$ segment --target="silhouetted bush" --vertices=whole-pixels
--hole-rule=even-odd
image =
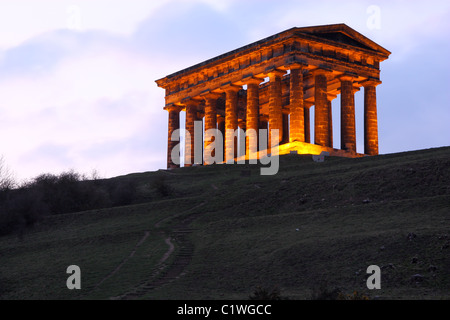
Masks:
[[[41,175],[36,178],[27,186],[29,190],[33,190],[38,193],[42,194],[42,201],[48,205],[51,214],[57,214],[73,212],[99,208],[103,206],[107,200],[101,192],[100,194],[93,184],[85,181],[85,177],[73,171],[70,171],[59,174],[61,175],[45,174]]]
[[[137,190],[136,184],[130,180],[120,180],[122,181],[117,181],[113,184],[110,187],[109,195],[113,206],[123,206],[132,204],[136,198]]]
[[[46,204],[42,199],[42,194],[37,190],[29,190],[23,187],[15,190],[11,190],[3,200],[0,206],[0,234],[2,235],[10,233],[33,225],[40,221],[41,218],[49,213],[49,210]]]
[[[283,299],[281,297],[279,288],[275,287],[275,288],[271,290],[259,286],[257,287],[256,287],[252,295],[248,296],[250,300],[279,300]]]
[[[170,195],[172,191],[170,186],[167,184],[166,179],[164,176],[160,175],[161,176],[157,176],[153,181],[152,185],[160,196],[165,197]]]
[[[131,179],[100,180],[97,175],[94,180],[90,180],[85,176],[73,171],[68,171],[58,175],[52,174],[42,174],[18,188],[11,188],[12,184],[4,185],[9,187],[0,188],[0,235],[4,235],[33,225],[46,215],[60,214],[118,206],[130,205],[137,201],[137,184]],[[166,194],[164,183],[158,189],[161,193]]]
[[[333,289],[329,289],[328,286],[327,282],[320,282],[319,287],[314,289],[312,294],[311,297],[312,300],[337,300],[341,291],[337,288]]]
[[[5,164],[4,160],[2,156],[0,156],[0,193],[4,191],[7,191],[13,189],[16,185],[16,183],[13,177],[13,174]]]

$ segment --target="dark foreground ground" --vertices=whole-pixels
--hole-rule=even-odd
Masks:
[[[344,298],[354,295],[380,299],[450,299],[450,147],[356,159],[329,158],[323,163],[313,162],[310,156],[287,155],[281,158],[280,171],[276,176],[261,176],[258,165],[222,165],[133,174],[108,180],[108,184],[131,180],[140,200],[126,206],[49,216],[21,235],[14,233],[0,238],[0,299],[247,299],[257,291],[288,299]],[[381,290],[367,290],[366,282],[368,265],[378,265],[381,269]],[[78,265],[81,269],[81,290],[67,290],[68,265]]]

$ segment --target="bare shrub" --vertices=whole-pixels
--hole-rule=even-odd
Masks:
[[[281,300],[281,296],[280,291],[278,287],[273,288],[272,290],[259,286],[257,287],[256,287],[252,295],[248,296],[250,300]]]
[[[15,188],[16,184],[13,174],[10,169],[6,166],[3,156],[0,156],[0,192],[5,190],[9,190]]]

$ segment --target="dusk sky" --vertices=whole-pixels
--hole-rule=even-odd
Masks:
[[[42,173],[58,173],[72,169],[89,175],[94,169],[104,178],[130,173],[166,169],[168,113],[164,110],[164,90],[156,86],[155,80],[177,71],[290,28],[339,23],[344,23],[392,52],[389,59],[381,63],[381,84],[377,89],[380,154],[384,154],[450,145],[450,1],[391,1],[209,0],[39,0],[1,1],[0,8],[0,155],[18,180],[30,179]],[[363,152],[363,89],[356,94],[356,104],[358,152]],[[339,119],[339,97],[333,101],[333,119]],[[334,128],[334,146],[340,148],[339,123]]]

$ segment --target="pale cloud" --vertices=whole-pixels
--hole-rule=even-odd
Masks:
[[[3,1],[0,5],[0,48],[6,48],[17,45],[28,39],[49,31],[69,28],[74,19],[80,21],[80,29],[84,31],[93,30],[107,30],[113,33],[123,35],[129,35],[133,33],[139,22],[149,16],[153,11],[169,2],[169,0],[129,0],[125,2],[121,0],[41,0],[37,1],[23,0]],[[74,6],[80,10],[73,10]]]
[[[48,171],[56,173],[73,168],[84,173],[96,168],[104,177],[139,171],[155,170],[166,167],[167,114],[164,110],[164,90],[157,87],[154,81],[166,75],[241,46],[292,27],[344,22],[394,53],[391,58],[382,64],[383,85],[379,87],[380,150],[392,152],[414,147],[414,124],[422,121],[431,127],[434,139],[429,145],[445,143],[446,139],[436,133],[447,128],[443,119],[448,119],[449,113],[441,106],[450,99],[443,88],[448,86],[447,69],[434,67],[448,53],[448,48],[438,44],[448,38],[449,5],[445,2],[433,1],[427,4],[398,1],[381,2],[359,1],[292,1],[252,0],[241,1],[189,0],[133,1],[105,0],[56,0],[30,1],[20,0],[1,5],[0,16],[0,64],[0,152],[21,180]],[[434,106],[412,96],[423,81],[412,81],[405,73],[415,60],[428,62],[419,69],[423,78],[432,69],[438,82],[422,89],[440,93],[433,98]],[[367,7],[374,4],[381,8],[381,29],[371,30],[367,27]],[[67,29],[70,5],[79,6],[81,30],[73,31]],[[403,100],[407,102],[411,119],[404,131],[399,130],[396,117],[404,112]],[[420,114],[424,109],[440,111],[441,119],[434,122],[431,114],[424,117]],[[427,132],[423,132],[418,146],[426,145]],[[408,132],[410,141],[404,142],[402,132]]]
[[[392,58],[401,60],[405,54],[409,54],[421,44],[421,39],[439,37],[444,41],[450,34],[450,1],[409,1],[397,0],[389,1],[355,0],[345,1],[325,0],[312,2],[308,1],[288,0],[286,1],[279,1],[275,4],[271,1],[262,1],[260,8],[264,12],[262,21],[267,23],[250,23],[249,34],[255,38],[261,38],[294,27],[341,23],[345,23],[359,32],[395,53]],[[370,28],[367,23],[374,13],[368,8],[373,6],[379,9],[379,28]],[[250,0],[250,3],[246,1],[249,11],[254,1]]]
[[[211,7],[216,10],[216,11],[225,13],[236,4],[238,3],[242,3],[242,0],[220,0],[222,1],[214,0],[180,0],[182,1],[190,3],[196,2],[205,4]]]
[[[137,159],[133,155],[134,151],[126,148],[127,144],[141,135],[158,136],[149,132],[154,128],[166,132],[165,123],[158,118],[165,115],[163,110],[164,100],[154,82],[155,74],[162,73],[161,67],[145,55],[140,54],[127,47],[127,42],[116,39],[112,41],[94,42],[86,48],[85,43],[79,39],[71,44],[75,53],[66,54],[53,65],[44,69],[40,72],[34,72],[34,66],[0,77],[0,105],[2,136],[0,153],[6,154],[20,179],[40,174],[43,170],[57,172],[73,167],[84,172],[100,166],[104,162],[105,167],[97,168],[107,172],[108,176],[135,170],[135,166],[145,160],[152,161],[152,152],[149,144],[148,154]],[[108,157],[103,157],[101,152],[92,151],[103,146],[114,146],[118,157],[113,157],[109,151]],[[161,161],[155,169],[164,165]],[[158,109],[152,106],[157,103]]]

